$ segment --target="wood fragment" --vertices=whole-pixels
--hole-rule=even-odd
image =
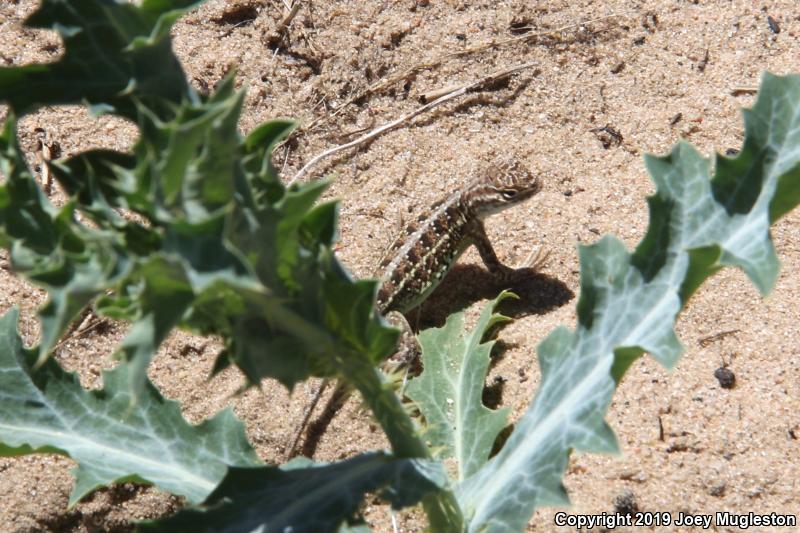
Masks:
[[[423,93],[419,96],[419,102],[425,104],[443,96],[458,89],[461,85],[455,85],[449,85],[449,86],[434,90]]]
[[[277,26],[274,32],[271,33],[266,39],[266,43],[270,48],[275,49],[278,47],[285,37],[288,29],[291,23],[298,13],[301,6],[301,0],[295,0],[291,6],[291,7],[286,15]],[[284,5],[288,8],[289,7],[284,1]]]
[[[53,348],[53,352],[57,351],[64,346],[67,342],[81,338],[98,329],[106,324],[106,320],[96,315],[91,309],[87,307],[79,319],[74,321],[62,338]]]
[[[755,94],[759,91],[757,87],[735,87],[729,92],[733,96],[750,95]]]
[[[40,171],[40,175],[45,195],[49,197],[52,193],[53,181],[53,177],[49,167],[49,161],[56,159],[61,156],[61,149],[59,143],[53,140],[45,129],[36,127],[35,132],[37,139],[37,147]]]
[[[733,330],[729,330],[717,333],[700,338],[697,342],[702,347],[706,347],[712,343],[739,332],[739,329],[735,329]]]
[[[291,23],[298,13],[300,9],[301,5],[301,0],[295,0],[291,8],[287,14],[284,18],[279,24],[276,29],[277,33],[282,34],[287,30]]]

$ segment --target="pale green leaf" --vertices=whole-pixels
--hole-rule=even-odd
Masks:
[[[481,339],[490,327],[507,318],[492,312],[498,303],[512,294],[504,291],[494,300],[486,304],[477,323],[472,330],[464,334],[463,330],[464,312],[450,315],[444,327],[425,330],[419,334],[418,339],[422,349],[422,359],[424,370],[420,376],[411,380],[406,389],[406,395],[414,401],[425,419],[423,436],[430,448],[440,453],[443,458],[453,457],[457,460],[458,480],[462,480],[474,474],[487,460],[497,436],[506,424],[508,409],[491,410],[481,402],[493,341],[481,343]]]
[[[24,348],[16,331],[18,311],[12,310],[0,319],[0,454],[61,451],[77,462],[76,483],[69,500],[71,505],[96,488],[118,481],[141,481],[154,484],[165,490],[184,496],[191,502],[199,502],[205,499],[225,476],[229,466],[256,466],[260,462],[245,438],[243,425],[227,410],[195,427],[184,420],[177,402],[165,400],[148,381],[137,403],[132,406],[128,386],[130,365],[123,365],[103,374],[104,389],[90,392],[82,388],[75,375],[64,372],[55,361],[49,360],[33,374],[30,367],[36,352]]]

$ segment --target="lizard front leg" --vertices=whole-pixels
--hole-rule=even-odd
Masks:
[[[483,262],[491,274],[500,282],[507,282],[512,280],[516,270],[503,264],[498,258],[486,233],[485,228],[482,222],[476,221],[472,226],[469,233],[472,243],[477,249]]]
[[[476,222],[470,229],[469,235],[473,245],[476,247],[482,260],[489,271],[501,283],[505,283],[513,281],[519,270],[527,268],[538,270],[546,264],[549,254],[539,249],[535,253],[531,253],[519,267],[510,267],[502,263],[499,259],[486,233],[485,228],[482,222]]]

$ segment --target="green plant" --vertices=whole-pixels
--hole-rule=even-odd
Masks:
[[[358,509],[365,493],[379,491],[395,508],[422,503],[434,531],[521,531],[536,507],[567,501],[561,482],[569,450],[616,451],[616,439],[603,418],[617,384],[631,363],[645,351],[672,367],[682,350],[672,328],[678,312],[705,278],[724,266],[740,266],[764,294],[772,286],[778,268],[768,226],[800,202],[800,77],[765,77],[756,107],[745,114],[746,136],[742,152],[735,159],[717,158],[711,179],[710,163],[684,142],[667,157],[646,159],[658,191],[649,199],[651,218],[648,233],[632,255],[611,236],[581,250],[581,293],[576,331],[558,328],[538,347],[543,379],[536,397],[496,456],[489,455],[508,413],[488,410],[480,401],[491,346],[480,342],[486,329],[501,319],[490,302],[475,329],[461,339],[462,315],[451,316],[444,328],[421,333],[425,370],[407,390],[427,423],[420,431],[376,366],[392,352],[398,336],[374,310],[375,281],[354,281],[333,254],[337,204],[318,201],[326,181],[284,188],[269,160],[273,145],[291,130],[291,122],[275,121],[261,125],[242,140],[235,129],[243,100],[229,77],[207,98],[190,89],[170,46],[168,27],[197,1],[145,0],[140,6],[103,0],[45,1],[27,24],[58,30],[67,50],[58,63],[0,69],[0,98],[11,106],[0,140],[0,169],[7,180],[0,190],[0,244],[8,249],[15,270],[48,291],[49,301],[40,311],[42,338],[38,347],[24,348],[16,331],[17,315],[13,309],[0,320],[0,450],[7,455],[40,452],[64,453],[79,463],[71,504],[99,486],[128,479],[151,483],[184,497],[194,506],[160,522],[140,525],[145,530],[206,529],[329,530],[358,523]],[[145,376],[150,357],[174,327],[222,337],[226,347],[215,368],[236,364],[253,384],[268,376],[290,387],[311,376],[344,378],[359,390],[389,439],[392,451],[368,453],[331,465],[295,460],[279,467],[262,465],[247,442],[241,425],[228,410],[195,427],[184,421],[175,402],[165,401]],[[51,205],[36,183],[16,143],[15,118],[40,106],[78,102],[135,121],[141,134],[132,155],[96,149],[53,164],[52,170],[70,200],[60,209]],[[89,304],[100,314],[132,322],[132,328],[115,354],[122,362],[105,376],[102,391],[87,391],[48,356],[67,326]],[[457,474],[450,480],[440,461],[454,456]]]

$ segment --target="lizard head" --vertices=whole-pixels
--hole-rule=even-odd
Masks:
[[[476,180],[466,193],[465,199],[468,208],[478,217],[482,219],[529,199],[541,190],[541,181],[516,162],[508,162],[491,166],[480,179]]]

